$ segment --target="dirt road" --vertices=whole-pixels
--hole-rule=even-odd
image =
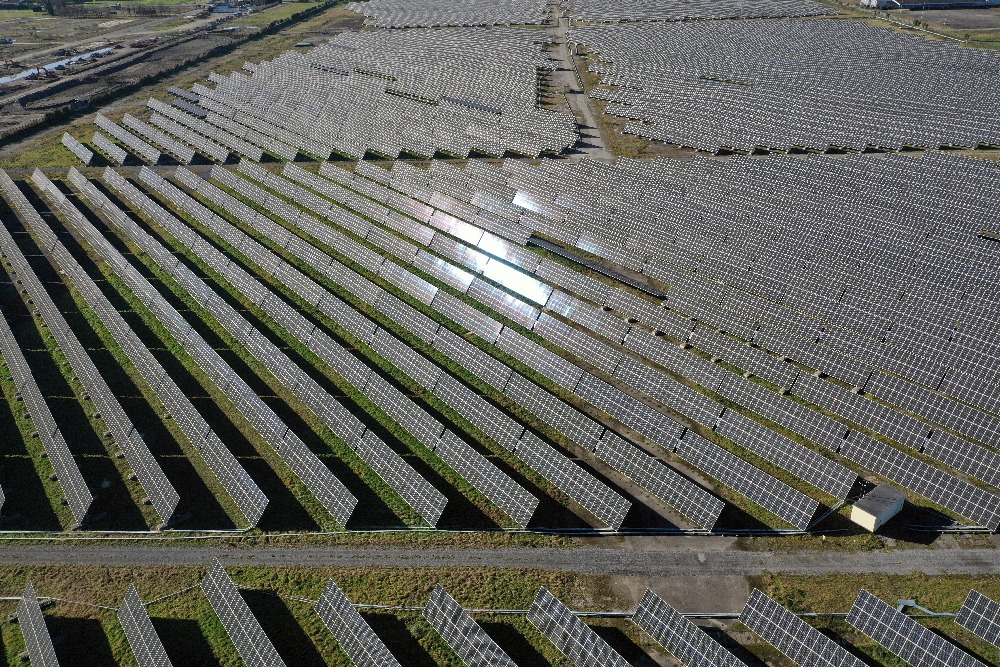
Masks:
[[[753,552],[730,550],[668,549],[628,550],[587,547],[562,549],[548,548],[513,548],[493,550],[453,548],[378,548],[344,547],[316,548],[263,547],[240,549],[136,545],[72,546],[61,544],[21,544],[0,544],[0,564],[61,564],[138,566],[155,565],[206,565],[215,556],[230,565],[345,567],[359,566],[536,568],[585,574],[658,577],[681,576],[753,576],[765,572],[806,575],[871,573],[894,574],[1000,574],[1000,551],[992,549],[884,550],[845,553],[832,551]]]

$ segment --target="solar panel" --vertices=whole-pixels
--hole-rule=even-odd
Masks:
[[[911,490],[962,516],[994,531],[1000,526],[1000,498],[951,475],[914,457],[859,432],[852,432],[841,449],[841,454],[848,459],[903,487]]]
[[[632,619],[636,624],[687,667],[741,667],[745,664],[657,595],[647,589]]]
[[[440,585],[436,584],[422,615],[441,636],[468,667],[517,667],[512,659],[504,652],[460,605]]]
[[[171,663],[150,619],[146,609],[133,583],[129,588],[123,601],[117,612],[119,620],[139,667],[170,667]]]
[[[66,497],[66,501],[76,521],[82,524],[93,501],[93,496],[45,401],[6,319],[0,313],[0,351],[30,416]]]
[[[760,591],[755,588],[740,614],[740,622],[794,661],[803,667],[864,667],[864,663],[829,638]]]
[[[498,408],[477,394],[450,375],[442,375],[432,390],[434,394],[490,438],[506,449],[514,450],[524,431],[524,427]]]
[[[1000,603],[994,601],[975,590],[971,590],[968,595],[955,620],[961,626],[993,645],[1000,648]]]
[[[33,667],[58,667],[59,663],[57,659],[53,645],[33,584],[29,581],[25,591],[17,607],[17,617],[25,643],[30,662]]]
[[[0,226],[0,247],[19,273],[48,327],[66,356],[72,369],[98,409],[115,442],[122,450],[161,520],[169,523],[179,502],[179,496],[116,397],[40,282],[5,226]],[[55,235],[5,172],[0,171],[0,187],[28,225],[39,234],[48,235],[50,245],[56,239]]]
[[[400,664],[333,581],[327,583],[322,595],[316,605],[316,612],[355,665],[359,667],[400,667]]]
[[[268,502],[266,497],[156,359],[99,289],[90,277],[60,243],[56,242],[50,246],[49,251],[56,263],[70,278],[134,365],[156,394],[189,441],[199,452],[208,466],[252,525],[256,525]],[[70,201],[47,180],[38,183],[65,215],[70,225],[74,226],[97,249],[116,272],[121,272],[126,262]],[[93,197],[95,190],[77,171],[71,169],[70,179]],[[110,214],[122,211],[106,209]]]
[[[582,369],[551,351],[508,327],[504,327],[496,341],[497,347],[513,357],[526,364],[539,373],[567,389],[572,391],[584,373]]]
[[[914,667],[985,667],[985,665],[932,631],[926,628],[865,590],[861,590],[846,618],[848,623]]]
[[[222,566],[218,559],[214,559],[211,567],[201,585],[211,605],[244,662],[250,667],[283,667],[285,664],[234,584]]]
[[[530,608],[527,617],[530,622],[577,667],[629,667],[629,663],[589,627],[585,624],[543,586],[539,591]]]
[[[743,460],[688,430],[680,442],[676,454],[682,458],[799,529],[804,530],[810,525],[819,503]]]
[[[858,478],[857,474],[834,461],[732,410],[726,410],[715,430],[741,446],[818,488],[839,499],[846,499]]]
[[[725,506],[723,501],[685,478],[668,466],[612,432],[607,430],[594,453],[606,463],[664,502],[673,507],[702,527],[711,530],[714,526]]]
[[[529,466],[607,525],[617,530],[621,525],[631,506],[630,502],[594,477],[589,473],[530,432],[526,432],[515,451],[515,455]]]
[[[367,431],[358,443],[356,452],[385,482],[432,526],[435,526],[444,510],[447,500],[441,493],[422,477],[393,450],[384,443],[371,431]]]
[[[452,431],[445,431],[434,450],[439,457],[506,514],[519,526],[526,527],[539,503],[536,498],[469,445]]]

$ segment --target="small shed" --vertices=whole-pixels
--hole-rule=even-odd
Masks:
[[[852,506],[851,520],[869,531],[874,533],[883,525],[902,510],[905,503],[905,494],[900,490],[888,484],[880,484],[866,494]]]

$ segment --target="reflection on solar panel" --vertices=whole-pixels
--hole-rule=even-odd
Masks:
[[[740,621],[750,629],[787,656],[803,667],[865,667],[863,663],[833,641],[760,591],[755,588],[740,615]]]
[[[250,667],[279,667],[285,664],[219,561],[215,559],[213,564],[202,583],[202,588],[225,629],[244,662]]]
[[[400,664],[331,579],[327,584],[316,606],[317,613],[355,665],[359,667],[400,667]]]
[[[516,667],[514,662],[443,588],[440,584],[436,584],[422,615],[427,621],[441,636],[468,667]]]
[[[688,667],[739,667],[745,665],[720,644],[713,640],[702,630],[650,590],[647,589],[633,617],[633,621],[655,640]]]
[[[541,587],[528,612],[528,620],[544,635],[577,667],[629,667],[629,663],[546,589]]]
[[[971,590],[967,597],[955,620],[961,626],[995,646],[1000,647],[1000,603],[994,601],[975,590]]]
[[[17,617],[25,643],[32,667],[58,667],[58,663],[51,638],[49,634],[33,584],[29,582],[17,608]]]
[[[146,609],[134,585],[130,585],[125,597],[118,611],[118,617],[139,667],[170,667],[171,663],[162,643],[157,635]]]
[[[865,590],[861,590],[847,617],[847,622],[890,651],[915,667],[985,667],[985,665],[935,633],[903,614]]]

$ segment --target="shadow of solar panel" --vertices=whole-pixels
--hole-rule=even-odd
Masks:
[[[777,603],[759,590],[755,589],[746,603],[740,615],[740,621],[750,629],[802,667],[864,667],[865,664],[838,645],[831,639],[806,623],[792,612]]]
[[[985,665],[935,633],[903,614],[865,590],[861,590],[846,618],[848,623],[914,667],[985,667]]]
[[[381,640],[357,611],[332,580],[327,583],[322,595],[316,605],[316,612],[350,658],[356,667],[400,667],[400,664]]]
[[[248,667],[283,667],[285,664],[219,561],[215,559],[212,566],[201,584],[206,596],[241,657]]]
[[[33,584],[29,581],[25,591],[17,607],[17,617],[25,643],[30,662],[33,667],[58,667],[59,663],[56,657],[53,645]]]
[[[517,667],[513,661],[489,636],[475,621],[438,583],[424,608],[423,616],[468,667]]]
[[[118,618],[139,667],[170,667],[171,663],[150,619],[146,609],[133,583],[129,588],[124,599],[117,612]]]
[[[974,634],[995,646],[1000,647],[1000,603],[994,601],[975,590],[971,590],[967,597],[955,620],[960,625]]]
[[[702,630],[650,590],[646,591],[632,619],[636,624],[687,667],[741,667],[745,664],[710,637]]]
[[[527,616],[528,620],[577,667],[629,667],[629,663],[546,589],[542,586],[533,602]]]

